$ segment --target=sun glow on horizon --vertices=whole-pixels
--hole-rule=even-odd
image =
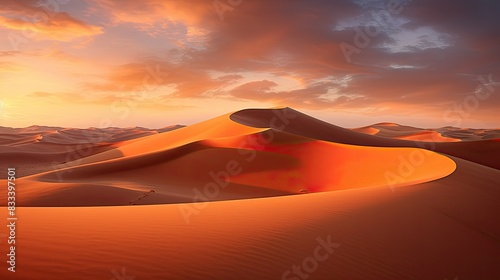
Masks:
[[[141,126],[150,127],[191,123],[213,116],[245,108],[260,107],[288,106],[339,125],[351,127],[376,121],[395,121],[417,126],[437,127],[456,124],[473,127],[499,127],[497,113],[500,103],[496,79],[500,78],[497,54],[500,43],[496,39],[498,19],[490,13],[497,5],[482,3],[476,4],[477,10],[465,16],[459,11],[470,10],[465,2],[459,1],[446,19],[436,16],[432,5],[401,1],[398,14],[377,2],[365,0],[303,3],[295,0],[287,6],[263,1],[245,1],[230,11],[217,12],[211,4],[200,0],[187,2],[175,0],[117,1],[109,0],[55,1],[53,6],[33,0],[5,0],[0,7],[0,36],[7,39],[0,41],[1,126],[23,127],[35,124],[75,127],[90,127],[107,120],[118,126]],[[478,86],[490,90],[490,96],[476,104],[471,101]],[[482,33],[459,27],[458,20],[480,28]],[[493,77],[485,84],[481,77]]]

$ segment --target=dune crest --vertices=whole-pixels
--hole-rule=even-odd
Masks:
[[[60,168],[19,179],[27,186],[19,190],[19,206],[85,206],[176,203],[193,201],[193,190],[215,181],[222,185],[217,196],[208,200],[224,200],[343,190],[358,188],[384,186],[391,189],[430,181],[446,177],[456,169],[455,163],[447,157],[424,149],[397,147],[373,147],[344,144],[316,139],[280,130],[278,126],[288,127],[298,130],[302,128],[295,123],[304,117],[292,117],[279,113],[286,109],[263,111],[271,114],[270,125],[278,128],[258,128],[240,123],[232,119],[240,113],[228,114],[190,126],[159,134],[155,134],[136,139],[116,143],[114,148],[62,165]],[[84,194],[92,188],[99,192],[99,199]],[[337,137],[346,137],[341,134],[356,133],[339,127]],[[231,162],[234,166],[235,174],[228,174],[227,167]],[[134,198],[151,191],[155,191],[139,201]],[[123,133],[118,133],[117,138],[123,137]],[[254,126],[264,126],[260,122]],[[313,122],[308,127],[313,128]]]

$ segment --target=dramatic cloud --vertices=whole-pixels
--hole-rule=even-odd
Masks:
[[[161,86],[171,86],[172,91],[164,95],[168,94],[172,97],[183,97],[187,98],[200,97],[206,97],[210,91],[215,91],[226,85],[231,83],[236,80],[240,79],[240,75],[227,75],[217,78],[212,78],[206,71],[169,63],[164,61],[146,61],[142,63],[133,63],[120,66],[116,68],[105,78],[106,82],[91,84],[87,85],[89,89],[98,91],[111,92],[117,91],[121,92],[145,90],[154,91]]]
[[[207,100],[218,100],[228,108],[233,104],[266,104],[294,107],[298,109],[349,112],[374,116],[411,114],[433,118],[438,125],[443,122],[443,113],[466,100],[480,88],[488,88],[490,94],[466,117],[473,123],[497,124],[493,111],[500,108],[499,88],[500,74],[500,4],[492,0],[445,0],[441,1],[421,0],[279,0],[275,1],[255,0],[232,1],[122,0],[55,1],[58,9],[34,0],[4,0],[0,6],[0,30],[7,38],[10,32],[32,32],[47,42],[29,44],[21,51],[3,47],[0,51],[0,64],[12,70],[13,65],[29,65],[29,57],[46,57],[65,64],[35,73],[27,73],[26,77],[65,76],[64,85],[54,90],[41,80],[39,89],[30,88],[21,92],[79,92],[84,96],[90,96],[98,104],[125,99],[137,102],[191,106]],[[76,39],[93,38],[83,44],[68,44]],[[209,109],[199,107],[191,111],[193,115]],[[213,108],[214,115],[221,110]]]
[[[102,28],[98,26],[86,23],[73,17],[67,13],[58,11],[59,5],[57,1],[52,1],[16,0],[4,0],[0,6],[0,27],[21,33],[15,38],[16,35],[9,35],[11,41],[20,39],[19,37],[24,37],[25,40],[30,38],[54,40],[59,41],[70,41],[84,37],[89,37],[103,33]]]

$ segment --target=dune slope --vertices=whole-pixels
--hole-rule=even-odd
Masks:
[[[149,132],[141,128],[105,129],[106,141],[87,141],[84,146],[72,142],[83,132],[58,128],[32,127],[20,130],[0,128],[5,145],[0,146],[0,155],[8,157],[5,162],[11,163],[17,155],[20,172],[31,161],[47,157],[58,163],[48,168],[41,168],[16,180],[17,221],[16,226],[16,274],[0,269],[0,279],[114,279],[236,279],[319,279],[355,280],[360,279],[496,279],[500,272],[500,224],[496,216],[500,211],[500,164],[497,157],[500,143],[499,139],[482,139],[482,132],[472,131],[480,140],[453,142],[431,142],[396,139],[409,131],[420,140],[427,140],[429,133],[390,123],[379,124],[379,131],[364,128],[358,132],[329,124],[288,108],[267,110],[251,109],[228,114],[187,127],[166,127],[163,133]],[[7,192],[0,192],[0,219],[7,219]],[[6,256],[5,236],[0,230],[0,251]],[[396,137],[382,137],[377,133],[400,130]],[[63,148],[70,152],[79,151],[77,157],[67,161]],[[0,178],[0,185],[7,186],[7,181]]]
[[[305,259],[313,257],[320,240],[332,242],[330,253],[320,252],[328,257],[309,272],[301,269],[311,279],[454,279],[494,279],[500,272],[497,261],[500,257],[500,227],[495,216],[500,210],[500,189],[491,183],[500,181],[500,171],[457,159],[457,172],[443,179],[400,189],[394,192],[385,187],[366,188],[343,191],[259,199],[213,202],[196,204],[177,204],[154,206],[39,208],[19,208],[21,230],[18,236],[19,270],[12,279],[67,279],[68,274],[73,279],[111,279],[117,275],[147,279],[295,279],[282,276],[294,266],[301,266]],[[190,215],[183,214],[183,208],[195,209]],[[3,269],[0,274],[4,280],[6,273]]]
[[[47,172],[19,179],[17,184],[24,187],[18,189],[18,206],[90,206],[191,202],[201,197],[205,200],[221,200],[316,192],[380,186],[401,187],[442,178],[452,173],[456,165],[451,159],[427,150],[412,148],[391,148],[356,146],[315,140],[271,129],[263,132],[239,136],[208,139],[194,142],[170,149],[164,149],[163,135],[156,135],[146,138],[147,146],[154,152],[131,154],[141,140],[112,151],[125,148],[129,151],[127,156]],[[103,186],[92,190],[93,195],[86,195],[92,186]],[[206,193],[215,192],[214,195],[197,195],[198,192]],[[0,201],[6,201],[6,194],[0,194]],[[161,148],[154,147],[151,143],[157,143]],[[110,154],[109,150],[98,155]]]

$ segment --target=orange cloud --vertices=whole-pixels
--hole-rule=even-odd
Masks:
[[[149,0],[140,1],[128,0],[119,1],[109,0],[92,0],[92,2],[99,7],[99,11],[103,10],[112,15],[114,23],[125,23],[152,24],[164,21],[181,22],[189,26],[201,25],[201,23],[206,24],[206,19],[211,17],[215,20],[218,20],[212,5],[211,1],[201,0],[185,1],[163,0],[165,1]]]
[[[82,76],[73,80],[68,74],[68,87],[54,90],[71,91],[79,87],[82,79],[89,79],[81,89],[94,96],[97,104],[122,100],[135,100],[134,92],[147,90],[149,101],[207,102],[207,98],[217,98],[216,102],[253,101],[313,110],[328,109],[360,112],[368,114],[392,112],[411,114],[419,113],[441,117],[442,112],[457,102],[461,102],[479,86],[478,76],[491,74],[495,80],[500,79],[499,61],[500,29],[497,12],[500,5],[487,0],[479,0],[473,3],[465,0],[443,0],[446,4],[435,4],[432,0],[408,1],[410,6],[392,21],[401,24],[383,28],[360,49],[349,64],[340,47],[341,43],[355,44],[360,41],[359,30],[365,30],[370,23],[370,12],[377,12],[379,1],[325,0],[313,1],[293,0],[281,1],[247,0],[225,12],[222,21],[211,0],[182,1],[178,0],[87,0],[84,9],[78,12],[68,3],[67,13],[54,11],[46,21],[39,19],[33,28],[26,26],[36,12],[45,11],[33,0],[4,0],[0,9],[0,26],[13,30],[35,31],[42,38],[61,41],[72,41],[81,37],[90,38],[104,31],[97,24],[106,26],[106,33],[81,49],[65,49],[66,44],[57,44],[54,51],[41,54],[59,60],[93,61],[83,68],[83,64],[69,63],[50,71],[67,71]],[[479,119],[492,119],[492,109],[499,107],[500,95],[495,92],[474,113],[473,117]],[[450,12],[450,17],[443,18],[434,5],[454,7]],[[432,30],[434,36],[423,34],[416,40],[414,30]],[[96,21],[89,24],[73,17],[91,15]],[[13,52],[0,52],[2,59],[15,61]],[[447,42],[436,46],[434,37]],[[28,65],[26,56],[18,59]],[[50,91],[50,85],[39,89]],[[107,75],[101,76],[104,70],[110,70]],[[394,34],[402,35],[395,39]]]
[[[103,33],[102,27],[86,23],[73,17],[65,12],[51,11],[42,6],[36,1],[25,1],[5,0],[0,9],[0,25],[1,28],[22,32],[20,36],[24,36],[27,39],[33,38],[38,39],[44,39],[69,42],[76,39],[90,37]]]
[[[228,75],[217,78],[213,78],[205,71],[193,68],[183,64],[173,64],[163,61],[158,60],[154,61],[147,61],[139,63],[131,63],[114,68],[107,77],[104,77],[105,81],[101,83],[91,83],[86,86],[89,90],[95,91],[118,92],[149,90],[156,91],[159,86],[171,86],[174,90],[169,96],[175,98],[210,97],[212,92],[232,83],[242,77],[238,75]]]
[[[27,95],[28,98],[43,99],[49,99],[53,102],[70,103],[76,103],[78,100],[78,104],[83,105],[102,105],[111,107],[126,106],[133,108],[138,107],[140,102],[140,107],[155,109],[178,109],[189,108],[193,106],[173,104],[167,100],[160,100],[156,99],[150,100],[140,100],[134,95],[122,93],[94,94],[87,94],[85,95],[77,93],[63,92],[34,92]]]

